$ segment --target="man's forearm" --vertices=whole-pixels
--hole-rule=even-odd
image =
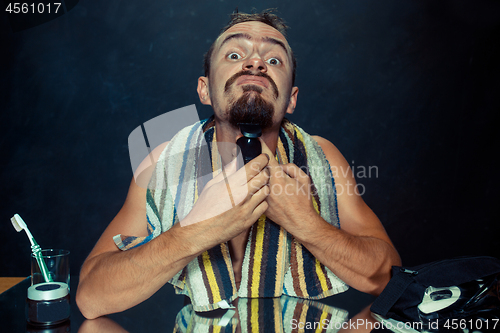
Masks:
[[[145,214],[145,192],[132,184],[126,202],[116,217],[110,224],[82,267],[76,301],[83,315],[88,318],[92,318],[127,309],[147,299],[190,262],[206,250],[234,238],[250,227],[268,208],[266,198],[269,193],[267,185],[269,176],[264,169],[270,159],[262,154],[236,172],[236,159],[226,169],[226,173],[222,173],[208,182],[189,214],[171,228],[146,244],[121,253],[112,242],[111,235],[128,230],[135,231],[140,230],[137,226],[141,224],[140,220]],[[237,203],[232,203],[229,196],[227,183],[231,184],[232,197]],[[251,193],[248,189],[258,189]],[[257,163],[257,168],[252,168]]]
[[[305,231],[294,235],[316,258],[333,272],[342,280],[354,288],[367,293],[378,295],[383,289],[390,279],[391,275],[391,267],[394,265],[400,265],[400,259],[396,250],[388,243],[380,239],[374,237],[354,236],[329,224],[318,215],[314,222],[314,228],[309,228]]]
[[[84,264],[81,271],[76,300],[80,309],[85,317],[91,319],[107,314],[122,311],[142,302],[151,296],[192,260],[202,252],[203,247],[211,246],[202,242],[195,242],[194,235],[187,236],[188,229],[176,227],[164,233],[142,246],[123,252],[106,252],[89,259]]]

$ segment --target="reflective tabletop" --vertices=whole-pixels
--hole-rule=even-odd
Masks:
[[[69,321],[58,326],[49,328],[38,328],[27,325],[25,310],[27,294],[30,283],[29,277],[0,295],[0,313],[2,332],[110,332],[151,332],[156,331],[171,332],[332,332],[352,330],[370,332],[376,323],[371,317],[368,309],[375,297],[352,289],[340,294],[314,301],[285,296],[279,298],[251,299],[239,298],[232,309],[213,311],[209,313],[198,313],[193,311],[190,304],[186,304],[184,296],[176,295],[172,286],[167,284],[146,301],[128,310],[93,320],[85,320],[74,301],[78,280],[78,276],[72,276],[70,286],[71,315]]]

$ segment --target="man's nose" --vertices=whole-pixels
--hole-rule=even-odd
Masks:
[[[267,72],[267,68],[266,64],[262,59],[261,57],[257,56],[253,56],[248,59],[248,60],[244,62],[243,66],[243,70],[257,71],[262,72]]]

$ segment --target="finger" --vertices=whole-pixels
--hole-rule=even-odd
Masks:
[[[237,184],[242,185],[246,184],[257,175],[268,165],[269,159],[265,154],[261,154],[255,158],[245,165],[245,167],[237,171],[236,175],[235,180]]]
[[[260,189],[264,186],[269,183],[270,173],[268,169],[264,168],[263,170],[248,182],[249,194],[253,195]]]
[[[268,201],[263,200],[254,210],[252,214],[252,219],[256,220],[255,221],[261,217],[267,210],[269,206],[270,205],[266,202]]]
[[[250,204],[254,206],[255,206],[259,203],[267,198],[270,193],[270,189],[268,185],[264,185],[257,191],[255,193],[251,198],[249,201]]]
[[[309,181],[309,177],[303,170],[293,163],[289,163],[281,166],[283,170],[284,174],[285,173],[292,178],[296,179],[299,183],[305,183]]]
[[[226,185],[233,198],[236,205],[246,200],[254,193],[267,183],[266,173],[262,171],[268,163],[267,155],[261,154],[251,161],[243,168],[237,171],[232,175],[225,178]],[[253,181],[252,184],[248,184],[249,181],[254,179],[257,175],[261,175]]]
[[[262,138],[259,138],[262,148],[262,153],[267,154],[270,158],[269,165],[272,166],[277,166],[280,164],[276,161],[274,153],[271,151]]]
[[[271,157],[269,163],[267,167],[270,171],[271,175],[271,182],[275,181],[279,181],[279,179],[288,178],[289,176],[285,173],[272,152],[263,140],[259,138],[261,141],[262,148],[262,152],[267,154]]]
[[[258,219],[262,214],[264,214],[268,207],[268,204],[266,200],[270,192],[269,186],[265,185],[267,186],[264,186],[258,191],[253,195],[249,201],[249,205],[251,205],[251,207],[256,207],[254,208],[253,209],[252,216],[254,219]]]

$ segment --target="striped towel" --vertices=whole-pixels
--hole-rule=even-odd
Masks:
[[[254,298],[269,297],[278,297],[282,294],[311,299],[319,299],[347,290],[347,285],[316,259],[312,254],[281,227],[263,215],[251,227],[242,266],[242,282],[237,290],[228,246],[226,242],[206,251],[192,261],[169,281],[176,288],[176,292],[190,297],[195,311],[208,311],[216,309],[238,297]],[[147,190],[147,214],[149,237],[130,237],[119,235],[113,238],[119,249],[125,250],[141,245],[168,230],[186,216],[192,208],[205,184],[217,174],[221,168],[215,140],[215,128],[213,117],[185,128],[176,135],[161,154]],[[303,170],[307,170],[312,182],[311,191],[313,204],[317,212],[329,223],[340,229],[334,180],[328,163],[323,152],[314,139],[297,126],[285,119],[282,124],[277,147],[276,157],[281,164],[294,163]]]
[[[174,333],[188,333],[237,332],[237,325],[241,326],[239,332],[282,332],[287,333],[304,331],[309,332],[337,332],[348,317],[347,311],[314,301],[300,299],[284,295],[278,298],[239,298],[237,306],[238,315],[233,315],[229,320],[225,320],[226,314],[220,317],[208,318],[193,311],[192,305],[187,305],[181,309],[176,318]]]

